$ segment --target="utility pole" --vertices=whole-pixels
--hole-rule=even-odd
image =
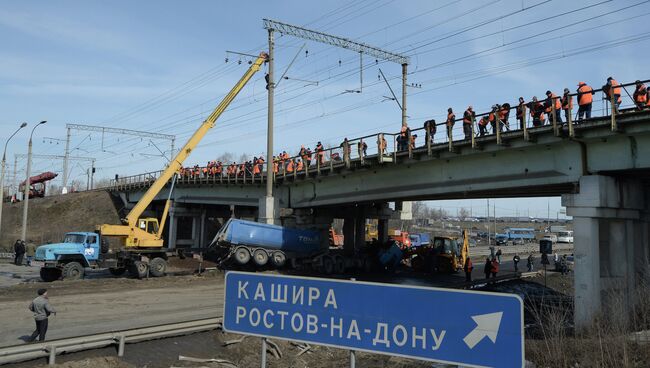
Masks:
[[[67,132],[65,148],[64,156],[63,169],[63,186],[62,190],[67,191],[68,172],[69,158],[70,153],[69,149],[71,134],[71,128],[67,126]]]
[[[486,218],[488,233],[488,245],[490,245],[490,239],[491,241],[490,233],[491,235],[490,228],[490,208],[489,199],[488,197],[487,202]]]
[[[6,152],[9,141],[18,133],[18,131],[27,126],[27,123],[22,123],[16,131],[9,137],[5,143],[2,160],[1,164],[0,185],[0,228],[2,223],[2,212],[4,200],[4,189],[6,162]],[[16,170],[14,165],[14,172]]]
[[[266,185],[266,194],[263,199],[264,205],[259,207],[264,210],[258,215],[266,224],[273,224],[275,220],[275,203],[273,195],[274,169],[273,155],[274,111],[274,90],[275,86],[274,81],[274,27],[268,27],[268,71],[267,80],[268,97],[267,116],[267,159],[266,176],[267,180]]]
[[[407,126],[407,107],[406,103],[407,97],[407,71],[408,63],[403,63],[402,66],[402,126]]]
[[[30,171],[31,167],[32,145],[32,139],[34,131],[37,127],[41,125],[46,123],[46,121],[42,121],[32,128],[28,145],[27,163],[26,172],[26,177],[24,190],[23,207],[23,214],[22,225],[21,238],[23,241],[27,241],[27,227],[28,211],[28,207],[30,187]]]

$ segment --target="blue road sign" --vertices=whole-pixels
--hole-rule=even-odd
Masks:
[[[523,303],[517,295],[337,280],[238,272],[227,272],[226,279],[223,328],[229,332],[299,341],[361,351],[373,352],[468,366],[489,367],[522,367],[524,363]]]

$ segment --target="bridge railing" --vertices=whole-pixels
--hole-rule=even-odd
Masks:
[[[382,132],[351,139],[346,138],[338,147],[332,147],[313,152],[309,156],[297,154],[286,159],[275,158],[274,167],[274,175],[276,179],[288,180],[309,176],[326,174],[342,167],[350,167],[351,162],[357,161],[364,165],[369,159],[380,164],[397,162],[398,157],[412,157],[414,151],[420,152],[424,150],[429,155],[446,145],[451,152],[455,150],[454,144],[468,141],[465,137],[463,129],[463,110],[454,121],[453,126],[448,130],[446,121],[436,122],[432,119],[426,121],[423,126],[396,133]],[[504,109],[502,117],[493,110],[476,114],[469,127],[471,146],[475,149],[482,139],[496,139],[497,144],[503,144],[503,134],[509,135],[508,139],[513,139],[510,132],[521,132],[524,140],[530,140],[530,132],[552,130],[555,135],[560,135],[563,130],[563,126],[567,126],[569,137],[575,137],[574,125],[582,122],[575,117],[578,106],[577,93],[570,93],[572,104],[564,114],[560,111],[558,120],[554,100],[562,99],[565,95],[558,95],[550,100],[550,106],[546,107],[547,97],[536,101],[524,101],[522,105],[522,119],[511,121],[512,110],[516,111],[519,103],[514,103]],[[228,165],[223,165],[220,173],[214,173],[206,166],[188,168],[179,174],[177,178],[179,184],[260,184],[266,182],[266,171],[267,163],[259,164],[259,170],[253,170],[252,167],[237,163],[235,172],[229,175],[226,173]],[[604,88],[593,88],[594,93],[602,96],[600,108],[594,106],[598,100],[594,98],[592,104],[592,117],[611,117],[611,129],[618,130],[616,115],[626,111],[642,110],[636,104],[626,87],[635,86],[635,82],[619,85],[625,94],[621,93],[621,98],[628,103],[623,103],[619,109],[612,111],[613,95],[607,98]],[[156,171],[113,179],[110,186],[117,189],[138,186],[149,186],[163,171]],[[544,109],[544,119],[534,123],[530,109],[536,103],[541,104]],[[489,116],[494,113],[493,122],[486,125],[482,134],[479,126],[481,118]],[[650,80],[643,80],[644,85]]]

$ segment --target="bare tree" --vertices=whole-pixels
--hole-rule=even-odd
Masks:
[[[460,208],[459,213],[459,219],[463,221],[464,221],[471,216],[470,212],[468,209],[464,208]]]

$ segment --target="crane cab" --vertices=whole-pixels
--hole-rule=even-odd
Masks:
[[[157,234],[159,229],[159,223],[157,218],[153,218],[150,217],[146,218],[140,218],[138,221],[138,228],[147,232],[148,233],[153,234]]]

